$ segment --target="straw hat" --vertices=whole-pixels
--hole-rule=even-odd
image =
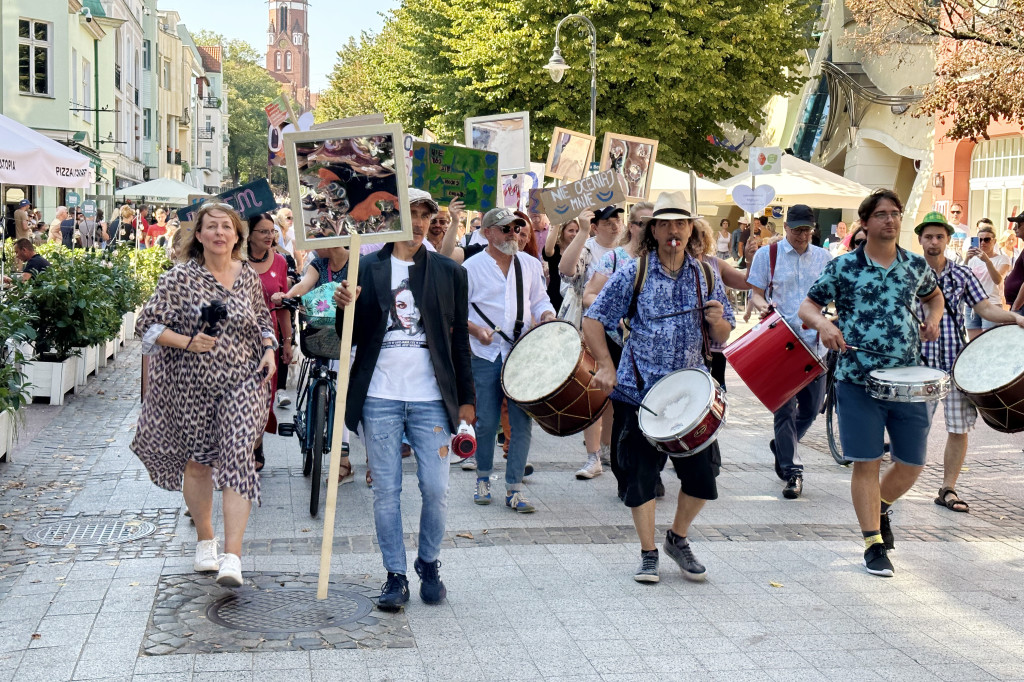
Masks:
[[[690,203],[688,195],[681,191],[663,192],[655,202],[652,215],[641,220],[646,224],[651,220],[676,220],[680,219],[693,220],[704,216],[692,214],[689,207]]]

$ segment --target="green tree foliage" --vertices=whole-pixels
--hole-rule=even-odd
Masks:
[[[461,139],[464,117],[522,110],[531,111],[532,157],[540,161],[547,152],[552,128],[557,125],[585,132],[589,125],[589,35],[581,22],[567,21],[560,36],[563,56],[572,67],[560,84],[554,84],[542,67],[552,52],[555,25],[569,11],[589,16],[597,28],[598,95],[597,135],[610,131],[660,139],[659,160],[713,175],[718,162],[735,160],[738,156],[709,142],[708,136],[724,137],[723,126],[757,133],[764,121],[763,107],[772,95],[794,93],[803,81],[798,73],[805,59],[802,50],[811,46],[808,33],[817,5],[807,0],[579,0],[558,4],[537,0],[415,0],[390,13],[380,34],[365,34],[342,49],[324,100],[330,107],[317,117],[334,118],[336,112],[351,115],[379,111],[414,133],[426,126],[446,140]]]
[[[242,184],[266,176],[268,151],[267,146],[268,123],[264,108],[281,93],[281,86],[262,65],[263,56],[255,47],[242,40],[228,40],[218,34],[208,31],[202,31],[192,36],[198,45],[220,45],[224,48],[222,65],[228,101],[228,130],[230,138],[228,150],[228,166],[235,185]]]

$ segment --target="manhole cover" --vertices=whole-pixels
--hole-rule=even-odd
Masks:
[[[156,529],[155,525],[146,521],[107,519],[99,519],[90,521],[72,520],[50,524],[34,528],[24,534],[24,538],[28,541],[40,544],[61,546],[69,544],[84,545],[100,545],[129,542],[153,534]]]
[[[330,592],[326,600],[317,600],[315,590],[290,588],[272,589],[260,590],[244,589],[217,601],[209,606],[206,615],[210,621],[228,628],[254,632],[277,633],[307,632],[354,622],[370,613],[374,605],[367,597],[351,592]]]

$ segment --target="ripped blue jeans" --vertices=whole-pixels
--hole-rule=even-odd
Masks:
[[[409,402],[367,397],[362,414],[362,435],[367,450],[368,464],[373,476],[374,517],[377,536],[386,570],[390,572],[406,574],[407,566],[400,501],[402,486],[402,469],[401,446],[404,433],[415,453],[419,488],[422,498],[418,547],[419,557],[429,563],[438,559],[446,525],[451,436],[448,414],[442,401]]]

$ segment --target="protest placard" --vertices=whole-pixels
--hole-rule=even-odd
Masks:
[[[275,210],[277,206],[275,197],[265,177],[253,182],[227,191],[216,196],[215,201],[229,204],[239,213],[243,220],[252,215]],[[178,210],[176,214],[181,223],[193,222],[201,204],[211,197],[200,195],[189,195],[189,201],[190,205]]]
[[[498,174],[498,155],[492,152],[451,145],[421,142],[413,143],[412,186],[429,192],[439,204],[446,205],[456,199],[462,199],[467,210],[485,212],[497,206],[500,181]]]
[[[583,211],[611,205],[623,204],[627,199],[626,189],[621,175],[612,169],[588,176],[576,182],[568,183],[556,188],[541,190],[540,195],[541,206],[552,224],[563,224],[579,216]]]

